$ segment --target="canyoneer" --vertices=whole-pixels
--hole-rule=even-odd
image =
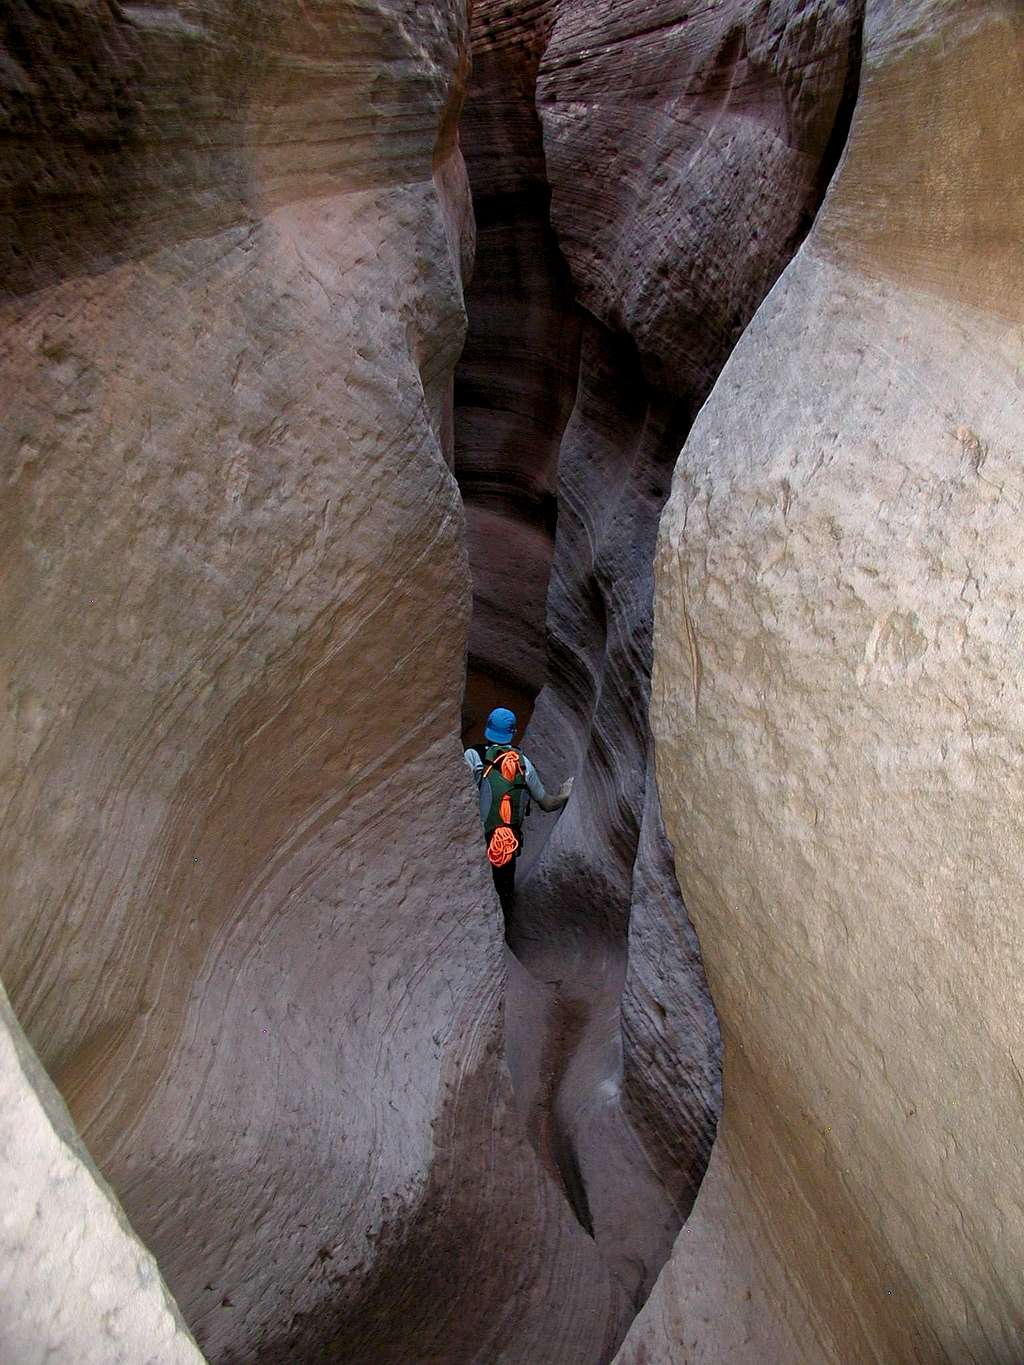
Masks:
[[[480,811],[494,883],[506,918],[514,902],[516,861],[523,849],[523,821],[529,812],[531,799],[545,812],[559,812],[567,803],[572,787],[572,778],[567,780],[557,795],[548,797],[531,760],[513,744],[517,723],[515,713],[500,706],[489,714],[484,731],[485,743],[465,749],[464,757],[473,774],[480,793]]]

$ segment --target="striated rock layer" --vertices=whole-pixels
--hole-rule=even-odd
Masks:
[[[184,5],[12,4],[0,77],[4,300],[0,303],[2,638],[0,856],[5,892],[0,968],[19,1017],[135,1228],[153,1250],[188,1323],[211,1361],[592,1361],[610,1356],[625,1321],[622,1294],[516,1130],[501,1054],[502,936],[456,736],[469,599],[460,498],[451,475],[451,377],[465,329],[460,277],[473,245],[456,124],[468,56],[463,4],[203,1]],[[62,1340],[51,1286],[40,1282],[34,1322],[46,1350]]]
[[[488,517],[506,521],[505,542],[492,529],[473,551],[479,650],[493,659],[496,676],[510,676],[508,635],[497,639],[503,554],[518,548],[522,482],[551,464],[557,438],[558,514],[546,607],[546,681],[525,743],[550,785],[574,772],[575,796],[546,844],[533,817],[510,943],[528,973],[511,976],[510,1056],[519,1104],[533,1136],[616,1276],[637,1302],[648,1292],[693,1198],[707,1162],[719,1102],[717,1032],[694,937],[676,883],[653,778],[648,722],[654,541],[678,448],[731,347],[808,228],[845,136],[857,73],[860,9],[856,3],[586,4],[560,0],[511,7],[483,0],[474,11],[475,80],[463,125],[470,176],[488,266],[457,387],[457,469],[469,502],[479,501],[486,450]],[[550,256],[537,250],[541,204],[570,278],[576,350],[566,341],[566,295]],[[535,371],[520,360],[531,348],[548,373],[549,395],[571,394],[541,409],[532,401]],[[539,321],[563,343],[555,364],[536,343]],[[523,425],[530,406],[558,414],[539,434]],[[475,382],[479,355],[489,358],[488,385]],[[523,671],[540,683],[531,651],[522,650]],[[506,301],[500,315],[486,301],[499,296],[498,273]]]
[[[1024,1052],[1018,994],[1024,963],[1019,925],[1021,758],[1020,636],[1021,384],[1024,263],[1021,253],[1024,20],[1018,4],[868,3],[863,86],[848,153],[816,229],[739,344],[684,448],[660,532],[653,716],[658,743],[658,779],[682,885],[698,931],[725,1038],[725,1116],[711,1169],[670,1265],[617,1359],[626,1365],[660,1362],[1013,1362],[1024,1356],[1024,1226],[1018,1206]]]
[[[546,600],[557,517],[559,443],[574,400],[579,361],[580,318],[573,300],[571,281],[550,224],[550,200],[535,93],[537,69],[554,15],[549,3],[522,3],[509,7],[484,3],[474,6],[472,74],[459,130],[471,184],[477,239],[476,265],[467,292],[468,334],[456,376],[455,466],[466,506],[468,541],[474,593],[464,726],[475,739],[494,704],[514,705],[525,724],[546,672]]]

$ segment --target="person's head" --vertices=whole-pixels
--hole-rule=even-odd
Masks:
[[[507,744],[511,742],[516,730],[516,717],[513,712],[505,708],[500,707],[493,710],[487,718],[484,733],[485,737],[489,742],[497,744]]]

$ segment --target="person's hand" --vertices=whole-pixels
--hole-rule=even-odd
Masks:
[[[574,781],[574,777],[569,777],[563,785],[559,794],[563,802],[567,802],[573,788]]]

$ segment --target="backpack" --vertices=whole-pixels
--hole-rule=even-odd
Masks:
[[[495,867],[505,866],[521,846],[512,828],[521,826],[528,807],[525,767],[520,751],[508,745],[489,744],[477,748],[485,765],[479,781],[481,819],[488,838],[488,858]]]

